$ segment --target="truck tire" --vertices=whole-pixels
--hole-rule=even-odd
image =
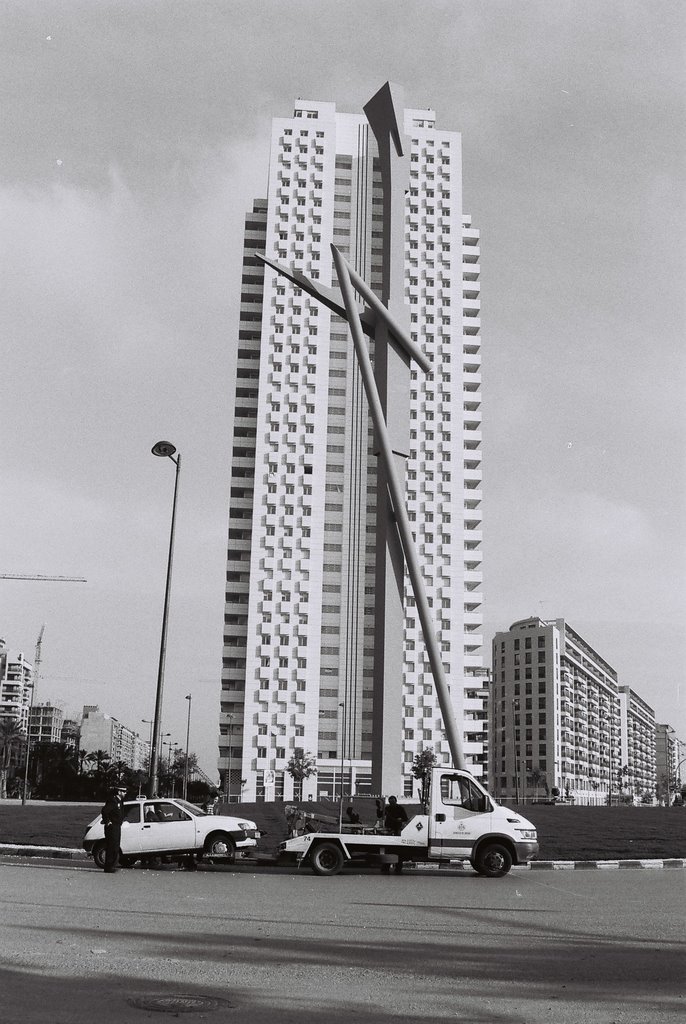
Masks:
[[[476,871],[483,876],[491,878],[503,877],[509,872],[512,866],[512,856],[507,847],[499,843],[486,843],[480,847],[474,860],[473,865]]]
[[[342,870],[345,860],[342,849],[336,843],[330,842],[323,842],[317,844],[315,848],[311,851],[310,858],[311,866],[314,873],[321,876],[332,876],[337,874]]]

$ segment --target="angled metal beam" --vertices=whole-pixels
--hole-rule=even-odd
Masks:
[[[396,472],[394,454],[362,329],[353,289],[351,268],[335,246],[331,245],[333,257],[355,349],[386,475],[389,494],[418,612],[448,742],[454,766],[459,769],[467,769],[460,735],[450,699],[450,691],[442,661],[440,648],[436,635],[431,608],[429,604],[405,500],[404,489]]]
[[[371,308],[359,311],[359,316],[364,333],[373,338],[378,316],[383,317],[393,338],[421,368],[426,373],[430,373],[432,369],[431,361],[391,315],[386,307],[376,294],[372,291],[361,276],[349,267],[350,276],[355,288]],[[320,301],[342,319],[348,319],[340,291],[310,280],[301,272],[269,259],[263,253],[255,252],[256,258],[304,291]]]
[[[362,278],[346,261],[350,279],[355,289],[378,316],[384,320],[390,332],[396,341],[409,357],[415,361],[425,373],[430,373],[432,369],[431,361],[420,348],[394,319],[388,309]],[[350,318],[346,314],[346,319]]]
[[[313,281],[308,278],[300,271],[269,259],[262,252],[254,252],[258,260],[290,281],[303,291],[317,299],[324,305],[341,318],[347,320],[347,315],[340,292],[317,281]],[[363,330],[370,337],[374,336],[375,318],[365,311],[360,314]]]

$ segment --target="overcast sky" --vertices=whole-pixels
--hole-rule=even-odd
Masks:
[[[681,0],[425,0],[117,2],[4,0],[0,5],[0,251],[1,255],[0,572],[83,575],[88,584],[0,581],[0,635],[31,658],[42,623],[46,624],[38,699],[56,701],[71,713],[92,702],[145,735],[153,712],[174,466],[149,454],[155,440],[170,439],[183,453],[162,730],[184,745],[188,691],[194,693],[191,745],[211,775],[216,769],[231,419],[230,376],[237,329],[242,220],[254,196],[265,195],[270,117],[291,115],[295,96],[330,100],[355,113],[387,78],[404,86],[407,106],[433,106],[440,126],[463,132],[465,209],[482,232],[482,287],[486,664],[493,633],[530,614],[565,618],[686,740],[684,540],[684,288],[686,221],[684,206],[685,9]]]

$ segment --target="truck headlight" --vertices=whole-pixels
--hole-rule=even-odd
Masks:
[[[521,839],[526,840],[537,840],[537,830],[517,830]]]

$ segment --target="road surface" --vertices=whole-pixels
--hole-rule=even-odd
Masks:
[[[435,1020],[487,1024],[656,1024],[684,1020],[685,915],[686,870],[511,872],[505,879],[489,880],[470,875],[348,873],[328,880],[304,872],[245,869],[184,871],[135,869],[108,875],[77,863],[2,860],[0,864],[0,1016],[6,1024],[129,1024],[181,1015],[182,1020],[254,1024],[407,1024]]]

